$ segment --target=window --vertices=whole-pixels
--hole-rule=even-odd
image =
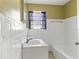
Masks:
[[[46,12],[36,11],[29,11],[28,15],[29,13],[28,17],[29,21],[29,29],[46,29]]]

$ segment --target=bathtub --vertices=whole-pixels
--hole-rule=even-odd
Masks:
[[[56,58],[57,59],[74,59],[68,55],[60,49],[56,47],[52,47],[52,51],[54,55]]]

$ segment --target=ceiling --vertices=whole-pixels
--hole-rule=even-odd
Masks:
[[[24,0],[24,3],[28,3],[35,4],[42,4],[55,5],[64,5],[70,1],[71,0]]]

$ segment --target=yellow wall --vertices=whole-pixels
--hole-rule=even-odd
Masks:
[[[77,0],[72,0],[64,6],[65,10],[65,18],[72,17],[72,16],[76,16],[77,14]]]
[[[74,16],[78,15],[77,14],[77,0],[71,0],[70,2],[63,6],[55,5],[46,5],[32,4],[28,4],[28,7],[30,11],[35,11],[33,10],[40,11],[46,11],[47,13],[47,18],[50,19],[62,19]],[[27,8],[27,5],[26,6]]]
[[[25,1],[21,0],[20,1],[20,17],[22,22],[24,18],[24,6],[23,2]]]
[[[28,4],[28,7],[30,11],[46,11],[47,15],[47,19],[63,19],[64,17],[64,11],[63,6],[51,5],[45,5],[33,4]]]
[[[30,4],[28,6],[29,7],[29,10],[37,10],[37,11],[41,11],[42,10],[47,12],[47,17],[48,19],[63,19],[64,18],[75,16],[77,15],[77,2],[76,2],[77,0],[71,0],[70,2],[63,6],[58,6],[58,5],[36,5],[36,4]],[[7,9],[6,9],[15,8],[15,9],[18,8],[19,9],[20,8],[21,11],[21,20],[23,19],[23,14],[22,13],[23,13],[23,7],[22,7],[22,4],[20,5],[20,3],[22,3],[22,0],[0,0],[0,12]],[[20,7],[21,7],[21,8]]]
[[[1,13],[4,7],[4,1],[2,0],[0,0],[0,11]]]
[[[3,8],[4,9],[8,9],[12,8],[17,9],[18,8],[19,10],[20,6],[20,0],[0,0],[0,9]]]

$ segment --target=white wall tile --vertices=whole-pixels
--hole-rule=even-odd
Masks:
[[[63,21],[62,20],[62,19],[57,20],[55,19],[51,19],[51,21],[48,20],[47,23],[47,30],[29,30],[29,34],[31,34],[33,38],[40,38],[44,40],[48,45],[49,43],[50,49],[53,45],[54,46],[58,48],[63,51],[63,52],[67,54],[71,57],[73,58],[77,58],[77,51],[78,51],[76,46],[75,43],[77,40],[77,17],[76,16],[68,18]]]
[[[64,49],[65,53],[67,53],[67,54],[75,59],[79,58],[78,57],[77,55],[78,55],[77,51],[78,53],[78,49],[76,45],[75,46],[75,42],[79,41],[77,39],[77,16],[74,16],[66,19],[65,20],[65,32],[66,30],[65,34],[66,38],[65,36],[65,45],[66,45]],[[67,45],[67,49],[66,47]]]
[[[77,55],[76,56],[77,50],[75,49],[77,49],[74,43],[78,40],[75,39],[77,39],[76,35],[77,37],[77,31],[76,33],[77,29],[77,25],[76,21],[77,19],[76,18],[78,17],[74,16],[76,17],[73,17],[65,19],[65,21],[64,21],[61,19],[55,20],[57,19],[52,19],[47,21],[47,29],[45,30],[28,30],[29,37],[30,36],[34,38],[39,38],[43,39],[49,46],[51,51],[51,47],[54,46],[58,48],[70,56],[75,58]],[[25,42],[26,40],[27,31],[24,29],[25,30],[12,31],[14,30],[8,31],[10,30],[6,29],[7,25],[6,24],[8,22],[6,19],[5,23],[1,23],[4,25],[0,25],[3,27],[1,31],[0,32],[3,32],[0,34],[5,36],[5,37],[1,44],[3,44],[2,47],[6,49],[3,49],[4,53],[3,51],[3,54],[6,54],[2,57],[6,56],[6,58],[10,59],[9,58],[8,56],[7,58],[7,53],[9,52],[6,52],[10,50],[9,54],[10,53],[14,55],[13,57],[14,57],[17,51],[17,54],[19,54],[15,59],[18,59],[16,58],[21,59],[19,58],[20,56],[19,57],[20,53],[20,49],[22,49],[20,47],[13,48],[12,45],[18,44],[19,47],[19,44],[21,45],[21,43],[24,39]],[[1,16],[0,18],[0,23],[1,21]],[[10,44],[10,49],[8,48],[9,46]],[[0,51],[1,53],[1,49],[0,47]],[[13,51],[15,52],[10,52]],[[7,47],[6,45],[7,43]],[[1,57],[0,59],[2,59]],[[5,59],[4,57],[3,59]]]
[[[0,59],[2,59],[2,35],[1,32],[2,34],[1,30],[1,26],[3,18],[3,16],[4,15],[0,14]]]
[[[31,34],[33,38],[40,38],[44,40],[45,42],[51,46],[52,45],[57,45],[65,43],[64,42],[64,37],[63,33],[65,32],[63,32],[64,30],[63,26],[64,28],[64,22],[60,20],[61,21],[57,20],[59,21],[55,21],[55,19],[52,19],[53,21],[48,20],[47,23],[47,29],[45,30],[29,30],[29,34]]]

